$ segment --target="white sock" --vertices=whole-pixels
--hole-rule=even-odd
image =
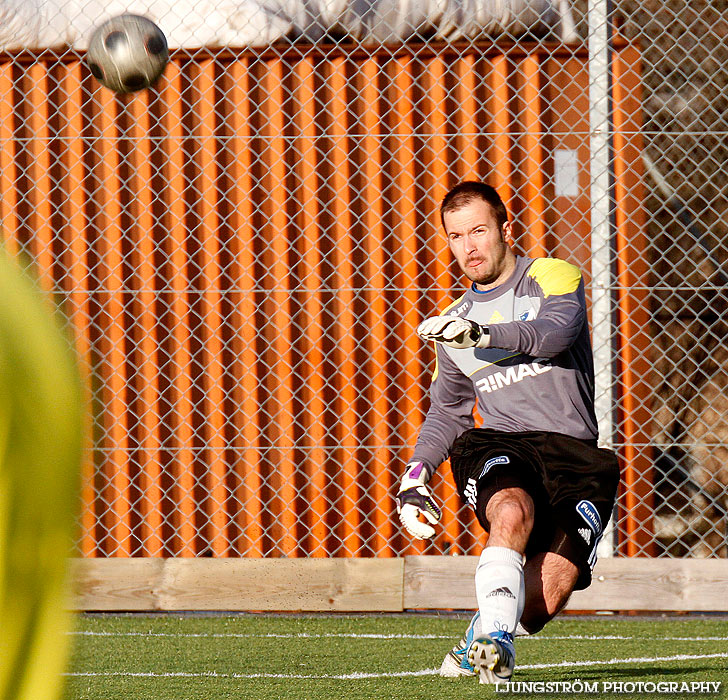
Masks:
[[[514,635],[516,637],[531,636],[531,632],[527,631],[520,622],[518,622]]]
[[[482,631],[487,634],[494,631],[503,630],[513,634],[515,631],[524,607],[525,595],[523,564],[523,556],[517,551],[504,547],[486,547],[482,553],[475,573],[476,595],[481,616]]]

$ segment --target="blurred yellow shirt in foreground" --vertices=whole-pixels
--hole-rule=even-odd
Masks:
[[[48,700],[59,697],[68,654],[70,621],[67,571],[79,494],[79,476],[83,436],[82,402],[79,376],[70,346],[51,310],[51,304],[0,247],[0,700]]]

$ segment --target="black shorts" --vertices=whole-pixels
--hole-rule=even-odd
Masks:
[[[486,503],[494,493],[505,488],[520,487],[532,497],[535,507],[535,523],[525,553],[527,559],[541,552],[556,552],[573,562],[580,570],[575,590],[586,588],[591,582],[591,573],[596,560],[596,548],[614,506],[619,478],[619,468],[616,456],[611,450],[598,448],[595,441],[584,440],[561,434],[541,431],[509,433],[486,429],[473,429],[465,432],[454,443],[450,458],[452,470],[458,492],[463,502],[473,507],[482,526],[489,533],[490,527],[485,516]]]

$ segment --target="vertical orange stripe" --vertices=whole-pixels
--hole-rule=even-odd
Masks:
[[[535,52],[524,58],[520,68],[524,81],[522,88],[522,98],[524,106],[523,117],[523,183],[522,194],[525,204],[524,221],[526,229],[523,244],[526,254],[532,257],[543,257],[547,255],[545,214],[546,210],[545,190],[544,151],[542,144],[543,132],[541,121],[542,110],[541,95],[543,86],[541,77],[540,54]]]
[[[300,154],[294,165],[299,190],[293,193],[300,205],[296,221],[301,234],[296,248],[300,253],[300,279],[304,289],[302,329],[300,348],[303,359],[301,367],[301,401],[303,408],[301,417],[303,433],[300,439],[305,451],[303,469],[307,477],[304,495],[308,508],[298,516],[306,523],[305,554],[320,558],[330,554],[327,520],[332,514],[326,496],[328,481],[326,470],[328,452],[325,448],[327,437],[325,426],[327,407],[324,400],[325,380],[324,376],[325,358],[323,319],[321,253],[318,248],[319,236],[319,203],[317,185],[317,160],[315,146],[317,134],[314,92],[315,88],[315,72],[312,58],[297,61],[294,69],[295,101],[297,112],[293,121],[295,132],[294,148]]]
[[[358,443],[357,386],[357,370],[354,360],[356,350],[353,283],[354,269],[352,264],[353,248],[351,237],[351,164],[349,160],[347,137],[348,129],[347,116],[345,59],[337,57],[330,60],[328,77],[330,93],[328,108],[328,135],[331,148],[327,155],[333,166],[328,180],[332,190],[332,225],[330,235],[333,239],[329,255],[333,261],[335,275],[334,290],[334,306],[336,310],[335,343],[335,364],[338,370],[335,377],[336,395],[335,412],[337,419],[337,435],[341,465],[339,479],[342,489],[342,498],[339,507],[343,515],[342,540],[344,551],[348,556],[357,556],[361,546],[360,531],[362,524],[359,500],[357,452]]]
[[[103,394],[105,441],[103,454],[103,469],[108,485],[102,491],[101,496],[107,510],[103,520],[109,535],[106,552],[114,556],[130,556],[132,550],[131,537],[131,512],[129,498],[129,430],[126,393],[128,385],[125,342],[123,253],[120,223],[121,207],[118,175],[119,157],[116,147],[117,131],[115,122],[117,106],[113,94],[106,90],[100,90],[95,94],[99,110],[95,120],[96,135],[95,150],[98,160],[92,174],[96,184],[95,201],[99,208],[95,220],[95,248],[100,260],[100,289],[97,294],[100,311],[98,323],[101,333],[99,340],[101,371],[104,383]]]
[[[189,303],[188,299],[186,206],[184,196],[186,186],[184,172],[185,165],[183,120],[186,116],[182,99],[183,79],[178,64],[173,62],[167,67],[163,98],[166,106],[163,110],[162,121],[166,137],[163,142],[165,161],[163,173],[167,185],[164,195],[166,208],[163,225],[168,234],[165,247],[168,263],[168,278],[171,291],[169,331],[170,358],[168,369],[171,384],[169,426],[172,455],[169,471],[172,482],[168,495],[172,501],[172,512],[167,515],[173,530],[168,547],[171,554],[178,556],[194,556],[196,551],[194,490],[195,482],[193,441],[194,437],[191,370]]]
[[[290,295],[289,242],[287,236],[293,235],[286,212],[287,193],[285,188],[286,174],[284,133],[286,128],[283,100],[283,65],[280,60],[274,59],[267,62],[261,86],[265,96],[263,123],[261,127],[261,136],[265,143],[262,162],[265,168],[263,186],[268,195],[264,209],[269,223],[265,228],[265,241],[270,254],[266,257],[273,286],[269,291],[271,307],[270,317],[273,336],[264,371],[270,372],[275,423],[270,432],[280,456],[276,469],[270,480],[275,492],[273,501],[276,515],[270,529],[276,539],[275,550],[286,556],[297,556],[296,516],[295,505],[297,496],[294,482],[295,468],[293,447],[295,442],[294,433],[294,379],[292,369],[292,335]]]
[[[440,57],[433,57],[428,63],[422,87],[426,100],[425,113],[427,117],[424,125],[427,130],[428,146],[422,166],[422,178],[427,199],[424,204],[426,220],[422,229],[427,238],[426,250],[430,253],[424,271],[428,285],[432,277],[432,289],[427,296],[423,316],[435,315],[449,303],[449,291],[454,283],[450,265],[451,255],[440,220],[439,205],[448,190],[449,169],[446,160],[447,147],[446,136],[447,127],[445,79],[446,75],[444,60]],[[443,467],[439,473],[440,477],[433,480],[436,496],[444,506],[439,541],[443,547],[448,547],[463,536],[462,522],[458,516],[460,502],[450,472]],[[475,121],[475,98],[461,85],[458,95],[460,132],[458,152],[465,153],[464,177],[476,177],[477,156],[475,136],[467,137],[466,132],[477,132]],[[424,373],[419,379],[421,384],[427,384],[432,371]],[[473,66],[470,62],[460,62],[462,71],[466,68],[472,73]],[[432,348],[426,348],[422,342],[420,352],[432,354]],[[471,82],[464,75],[465,83]]]
[[[67,279],[65,285],[69,301],[68,311],[74,330],[75,344],[86,378],[90,377],[91,365],[90,311],[89,306],[89,264],[86,237],[86,198],[84,188],[85,174],[83,132],[84,95],[82,89],[82,77],[80,61],[70,64],[63,78],[61,107],[63,123],[61,143],[61,159],[64,165],[63,196],[62,208],[65,225],[61,233],[65,250],[63,257],[63,266],[67,273]],[[93,460],[87,455],[82,467],[81,508],[81,535],[80,548],[82,556],[93,556],[98,555],[96,529],[97,519],[94,512],[95,492],[93,480],[94,468]],[[85,397],[89,403],[92,397]]]
[[[513,176],[511,157],[511,139],[512,117],[509,110],[510,95],[509,80],[510,69],[507,57],[500,54],[493,59],[489,80],[491,92],[490,99],[490,113],[493,119],[493,134],[490,160],[493,167],[492,175],[489,179],[489,183],[498,191],[507,208],[511,211]]]
[[[162,529],[163,524],[161,474],[159,396],[159,362],[157,337],[159,326],[155,311],[156,300],[155,287],[156,276],[154,263],[155,247],[152,207],[155,196],[152,190],[152,175],[149,106],[150,92],[144,91],[134,96],[127,106],[131,119],[129,130],[131,145],[129,160],[131,168],[130,184],[133,195],[129,208],[131,223],[129,234],[132,243],[130,259],[136,286],[133,302],[135,324],[133,330],[135,365],[136,374],[131,381],[137,397],[137,410],[140,482],[140,511],[141,519],[139,536],[144,556],[163,556]]]
[[[204,360],[202,381],[204,409],[203,431],[205,450],[203,479],[205,494],[203,510],[204,515],[206,542],[215,556],[224,556],[228,550],[227,516],[225,510],[227,502],[225,448],[223,403],[225,398],[223,379],[220,298],[221,280],[219,260],[219,220],[217,204],[215,69],[214,59],[201,60],[196,80],[198,104],[194,114],[196,122],[196,162],[198,170],[197,187],[199,194],[196,207],[199,216],[198,235],[200,240],[199,267],[202,275],[200,293],[202,356]]]
[[[365,254],[365,283],[369,290],[365,296],[367,309],[364,319],[365,336],[362,340],[366,353],[365,376],[369,379],[365,394],[369,396],[370,416],[368,425],[372,447],[370,495],[374,503],[374,510],[370,517],[374,525],[372,547],[376,556],[394,556],[393,541],[397,517],[393,510],[393,496],[399,476],[403,470],[404,462],[393,459],[389,396],[392,382],[387,370],[389,361],[387,317],[391,295],[386,290],[388,283],[384,273],[388,256],[384,242],[387,232],[384,225],[382,121],[378,108],[382,101],[376,84],[380,68],[375,59],[368,59],[361,66],[358,81],[363,108],[357,129],[361,136],[361,150],[364,160],[360,167],[363,178],[361,229]]]
[[[232,85],[228,94],[233,106],[229,117],[233,135],[231,140],[232,162],[230,166],[232,190],[229,196],[232,204],[231,225],[234,236],[232,248],[235,288],[233,324],[239,330],[233,342],[234,354],[238,359],[233,374],[235,383],[234,402],[241,408],[235,415],[235,428],[241,437],[234,444],[240,445],[239,486],[234,495],[240,506],[235,520],[241,532],[238,552],[245,556],[261,557],[265,554],[263,538],[263,518],[260,438],[262,417],[257,397],[261,385],[255,371],[258,360],[256,345],[258,334],[255,321],[256,307],[254,290],[258,282],[255,275],[255,231],[252,224],[253,206],[251,195],[253,187],[250,106],[250,75],[247,59],[241,59],[231,66]]]
[[[479,163],[482,158],[478,148],[479,130],[477,115],[478,105],[476,97],[478,82],[475,72],[475,57],[473,52],[465,55],[455,63],[456,78],[455,91],[455,97],[458,108],[456,113],[457,137],[455,141],[458,158],[457,167],[457,173],[460,180],[479,180]]]
[[[392,330],[394,337],[401,339],[401,345],[390,367],[390,371],[399,391],[395,408],[399,412],[400,422],[394,428],[408,454],[415,442],[422,419],[423,395],[420,379],[423,369],[419,360],[421,343],[415,331],[420,319],[419,311],[420,297],[417,259],[419,244],[416,234],[417,220],[415,185],[416,180],[413,136],[414,128],[414,115],[411,92],[412,88],[411,58],[398,58],[392,62],[392,101],[394,124],[392,139],[394,152],[391,168],[393,179],[393,195],[395,211],[394,230],[397,240],[395,255],[398,273],[397,280],[401,294],[397,307],[401,320]],[[423,547],[422,543],[413,544],[412,548],[418,551]]]
[[[27,89],[26,96],[30,109],[26,119],[27,132],[30,138],[29,148],[30,160],[27,171],[30,180],[29,197],[30,208],[28,224],[31,238],[31,250],[41,287],[49,292],[54,288],[53,275],[53,232],[51,223],[53,186],[50,175],[52,157],[50,150],[51,145],[49,91],[47,68],[45,63],[36,63],[28,68],[26,79]]]
[[[628,535],[627,552],[629,556],[654,555],[652,515],[653,490],[652,461],[649,454],[650,437],[648,428],[651,417],[648,407],[653,393],[649,381],[651,369],[648,358],[651,341],[647,333],[649,326],[649,287],[642,182],[642,143],[639,116],[641,104],[640,91],[639,57],[635,49],[627,47],[615,53],[613,65],[614,75],[614,149],[615,199],[620,203],[616,210],[616,242],[618,254],[617,263],[621,423],[620,428],[624,441],[626,527]]]
[[[17,237],[19,227],[17,208],[18,201],[17,182],[18,175],[16,158],[17,146],[15,135],[14,115],[15,101],[13,73],[14,63],[7,58],[0,63],[0,220],[1,226],[0,235],[5,242],[6,249],[12,254],[16,254],[18,250]]]
[[[447,115],[445,111],[447,93],[446,82],[447,76],[444,59],[440,57],[433,57],[427,64],[427,69],[421,80],[426,105],[424,126],[427,141],[420,176],[425,188],[424,215],[424,233],[430,257],[426,270],[428,283],[431,279],[433,288],[431,293],[432,313],[442,307],[448,301],[448,291],[454,282],[450,264],[451,256],[440,220],[439,205],[449,189],[450,171],[447,149]],[[464,134],[469,133],[477,134],[477,125],[475,121],[475,99],[471,92],[469,101],[465,94],[458,93],[458,101],[461,105],[461,132],[458,151],[465,152],[466,170],[476,176],[475,170],[478,158],[476,138]],[[461,96],[465,99],[465,103],[459,102]]]

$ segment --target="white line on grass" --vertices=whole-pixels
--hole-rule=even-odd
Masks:
[[[728,653],[714,653],[712,654],[706,654],[692,655],[684,654],[662,657],[635,657],[619,659],[601,660],[577,661],[572,662],[566,661],[553,664],[541,664],[519,665],[518,668],[524,670],[532,670],[556,668],[578,667],[603,666],[632,663],[649,663],[722,658],[728,658]]]
[[[647,640],[652,641],[728,641],[728,636],[679,637],[675,636],[664,637],[646,636],[599,635],[540,635],[525,637],[518,637],[519,641],[524,639],[533,640],[567,640],[574,641],[585,640],[589,641],[594,640],[598,641],[605,640],[620,640],[631,641],[629,640],[643,641]]]
[[[115,632],[82,630],[69,632],[70,635],[96,637],[158,637],[181,638],[242,638],[305,639],[328,638],[412,640],[445,639],[453,639],[453,635],[415,634],[349,633],[328,633],[322,634],[300,633],[270,633],[262,634],[240,633],[174,633],[152,632]],[[628,641],[633,640],[668,641],[728,641],[728,636],[679,637],[673,636],[668,637],[607,635],[535,635],[527,637],[519,637],[518,640],[537,640],[548,641],[552,640],[587,641],[618,640]]]
[[[262,678],[281,679],[334,680],[357,680],[364,679],[412,677],[436,675],[440,672],[438,668],[413,671],[374,673],[328,674],[321,675],[256,673],[251,674],[235,673],[201,672],[126,672],[122,671],[112,672],[70,672],[63,675],[71,677],[130,677],[153,678],[172,678],[176,677],[195,678],[258,679]],[[605,660],[567,661],[551,664],[530,664],[517,666],[519,670],[539,670],[559,668],[584,668],[598,666],[610,666],[622,664],[649,663],[728,658],[728,653],[691,655],[685,654],[661,657],[634,657]]]
[[[425,635],[403,634],[361,633],[327,633],[321,634],[297,633],[279,634],[275,633],[257,634],[235,633],[172,633],[138,632],[73,631],[68,634],[83,636],[116,637],[161,637],[184,638],[254,638],[263,639],[267,638],[282,639],[348,638],[408,640],[442,639],[452,639],[453,635]]]
[[[240,679],[259,679],[263,678],[278,679],[337,680],[351,680],[385,678],[415,677],[434,675],[440,672],[438,668],[413,671],[372,673],[358,672],[347,674],[326,674],[320,675],[298,674],[252,673],[251,674],[235,673],[203,672],[106,672],[70,672],[63,675],[71,677],[132,677],[165,678],[179,677],[186,678],[217,678]]]

